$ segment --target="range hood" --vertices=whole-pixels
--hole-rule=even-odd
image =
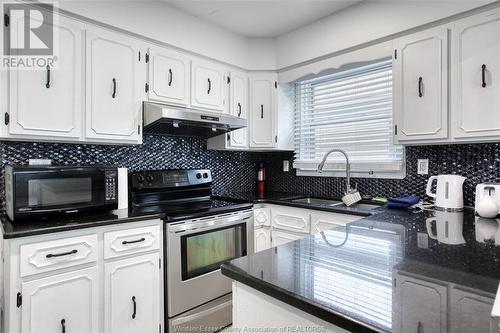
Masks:
[[[144,133],[177,136],[186,136],[208,138],[242,128],[247,127],[247,120],[227,114],[180,107],[164,104],[145,102],[143,104]]]

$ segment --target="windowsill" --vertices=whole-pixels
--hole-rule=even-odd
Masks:
[[[404,167],[403,170],[398,172],[375,172],[371,173],[365,172],[356,172],[354,171],[349,174],[353,178],[391,179],[404,179],[406,176],[406,170]],[[331,171],[324,170],[321,174],[315,170],[300,169],[296,169],[296,176],[322,177],[326,177],[345,178],[346,175],[345,170]]]

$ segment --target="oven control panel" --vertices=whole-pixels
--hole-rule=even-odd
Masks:
[[[130,185],[132,189],[165,189],[186,186],[200,185],[205,184],[209,185],[212,181],[212,176],[210,170],[206,169],[198,169],[196,170],[158,170],[134,172],[130,174]]]

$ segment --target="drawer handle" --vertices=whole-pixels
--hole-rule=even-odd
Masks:
[[[422,89],[423,82],[423,78],[421,77],[419,77],[418,82],[418,93],[419,97],[423,97],[423,87]]]
[[[61,322],[62,329],[62,333],[65,333],[66,332],[65,319],[62,319]]]
[[[169,73],[168,86],[171,86],[172,84],[173,78],[173,74],[172,69],[169,69]]]
[[[67,252],[55,254],[47,254],[46,257],[47,258],[59,257],[68,255],[75,254],[79,251],[75,249],[74,250]]]
[[[264,106],[262,103],[260,107],[261,109],[261,119],[265,118],[264,117]]]
[[[241,117],[242,109],[241,103],[239,101],[237,105],[238,107],[238,117]]]
[[[134,296],[132,296],[133,308],[132,320],[133,319],[135,319],[136,315],[137,306],[136,301],[136,297]]]
[[[137,243],[145,241],[145,238],[144,237],[136,240],[128,241],[122,241],[122,243],[123,245]]]
[[[50,78],[50,67],[48,64],[46,67],[46,87],[47,89],[50,88],[51,85],[50,84],[51,79]]]
[[[117,85],[116,80],[114,77],[112,80],[113,85],[112,98],[114,99],[116,96],[116,87]]]

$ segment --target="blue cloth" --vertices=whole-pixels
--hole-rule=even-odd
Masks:
[[[398,197],[388,198],[388,202],[387,207],[390,208],[403,209],[408,208],[420,202],[420,197],[412,195],[404,195]]]

